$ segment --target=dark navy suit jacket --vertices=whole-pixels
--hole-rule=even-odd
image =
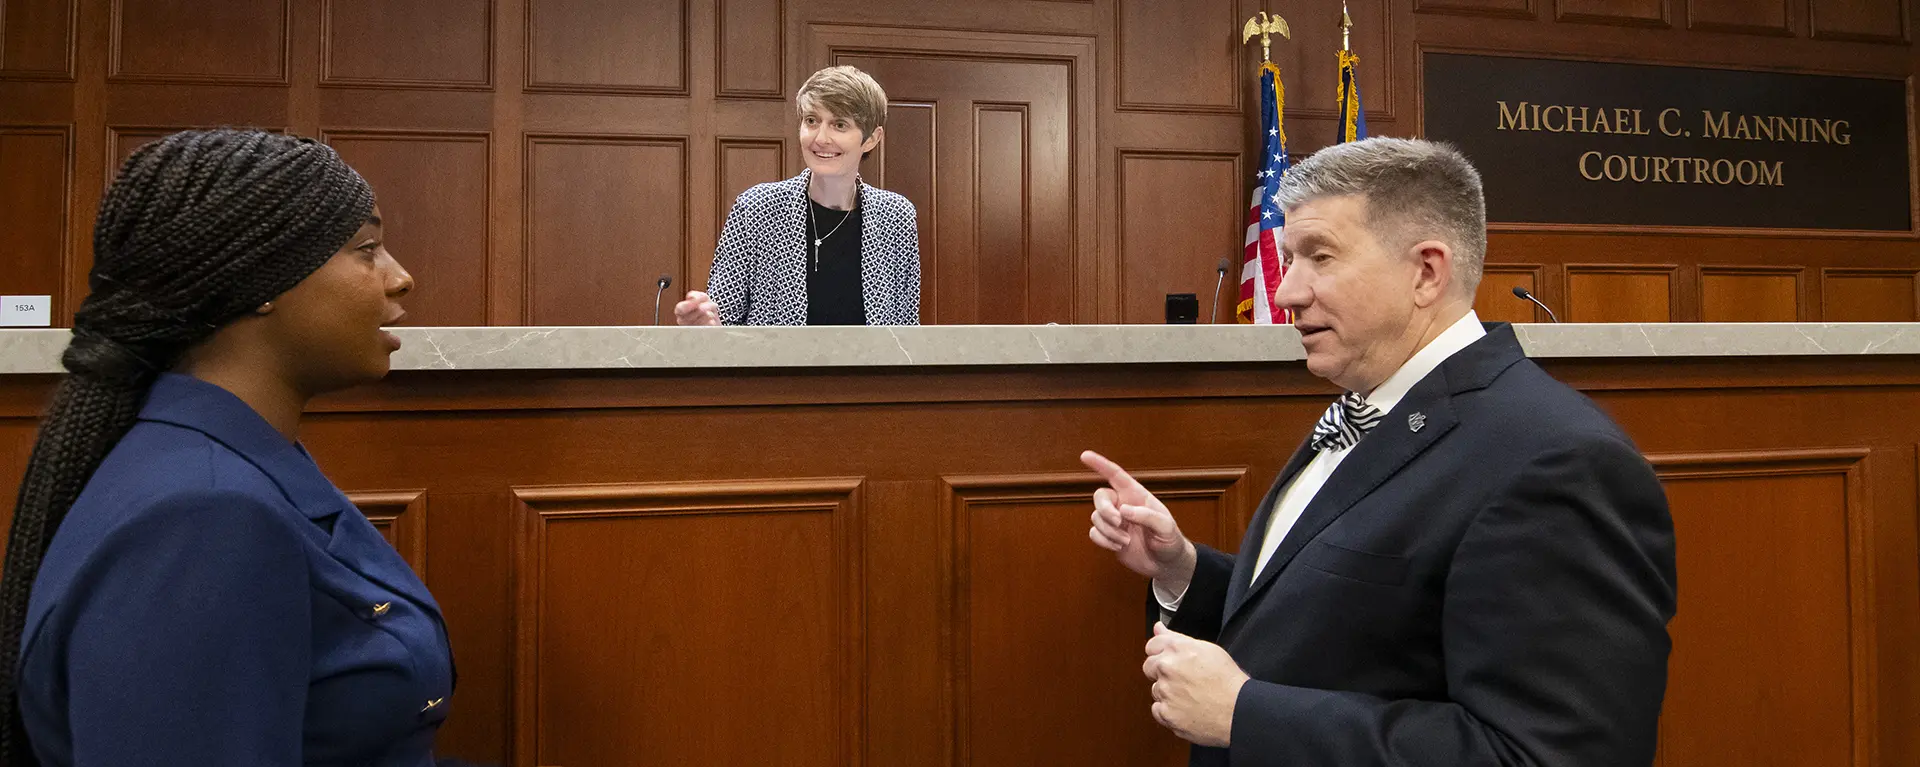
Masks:
[[[433,735],[451,707],[452,659],[439,608],[410,568],[297,444],[288,441],[242,401],[216,386],[185,376],[165,375],[156,383],[135,425],[96,473],[55,535],[33,589],[21,651],[21,714],[36,753],[48,767],[107,765],[369,765],[412,767],[431,764]]]
[[[1675,549],[1671,517],[1658,478],[1620,429],[1591,402],[1525,359],[1510,326],[1491,325],[1487,336],[1453,355],[1414,387],[1334,471],[1255,580],[1252,559],[1203,548],[1195,577],[1169,628],[1222,645],[1251,678],[1237,697],[1229,749],[1194,748],[1193,765],[1250,765],[1627,767],[1652,763],[1670,649],[1667,623],[1676,610]],[[1251,523],[1239,551],[1258,552],[1277,495],[1314,455],[1304,445],[1287,465]]]

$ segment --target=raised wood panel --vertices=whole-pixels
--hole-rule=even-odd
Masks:
[[[1185,2],[1165,2],[1161,0],[1118,0],[1115,14],[1118,97],[1119,111],[1178,112],[1240,114],[1241,106],[1240,39],[1234,31],[1242,27],[1234,0],[1189,0]]]
[[[1143,612],[1146,584],[1086,540],[1091,494],[1101,483],[1088,472],[945,477],[953,525],[955,672],[955,764],[1004,765],[1049,764],[1176,765],[1185,763],[1186,745],[1152,721],[1149,685],[1137,673],[1147,629]],[[1217,547],[1234,537],[1245,502],[1245,468],[1136,472],[1136,476],[1164,501],[1191,538]],[[1100,738],[1060,738],[1062,732],[1088,732],[1096,728],[1106,735]]]
[[[1544,303],[1548,299],[1541,295],[1545,269],[1538,265],[1514,264],[1486,264],[1483,268],[1483,277],[1477,289],[1474,304],[1475,312],[1482,321],[1519,323],[1548,322],[1552,319],[1530,302],[1516,296],[1512,292],[1513,287],[1522,287]]]
[[[349,492],[347,497],[402,556],[420,578],[427,578],[427,547],[426,491],[417,490]]]
[[[1669,27],[1670,11],[1668,0],[1554,0],[1557,20],[1561,22],[1655,28]]]
[[[522,507],[517,624],[521,694],[517,702],[517,764],[642,765],[726,764],[846,765],[862,741],[865,657],[860,478],[522,488],[515,491]]]
[[[1790,37],[1793,32],[1787,0],[1690,0],[1686,3],[1689,28],[1700,31]]]
[[[1677,267],[1666,265],[1567,265],[1564,270],[1566,275],[1567,316],[1561,319],[1568,322],[1673,322],[1677,285]]]
[[[922,266],[921,321],[927,325],[936,322],[940,286],[934,277],[941,272],[940,224],[935,212],[942,209],[935,159],[937,155],[936,137],[937,105],[930,103],[893,102],[889,104],[888,121],[881,146],[864,164],[877,169],[876,184],[899,194],[915,204]]]
[[[1123,297],[1123,323],[1165,323],[1165,296],[1169,293],[1193,293],[1198,298],[1201,321],[1206,321],[1215,284],[1221,282],[1214,268],[1220,258],[1229,258],[1228,284],[1219,288],[1220,321],[1232,323],[1238,294],[1237,289],[1252,185],[1244,183],[1239,155],[1227,153],[1176,153],[1121,150],[1119,161],[1119,266]]]
[[[122,165],[141,146],[177,132],[190,129],[190,126],[108,125],[107,130],[106,148],[108,154],[102,186],[108,186],[117,177]]]
[[[290,0],[227,0],[212,3],[195,0],[111,0],[109,80],[181,83],[289,84]]]
[[[774,139],[755,139],[723,138],[718,141],[718,175],[719,184],[716,206],[715,232],[717,236],[739,194],[757,184],[778,181],[785,177],[782,166],[786,155],[785,142]]]
[[[141,146],[186,128],[181,127],[131,126],[109,126],[107,139],[108,161],[105,166],[106,172],[105,184],[109,185],[118,174],[121,166],[131,154]]]
[[[1536,13],[1532,0],[1415,0],[1414,9],[1416,13],[1530,19],[1536,18]]]
[[[436,491],[424,511],[430,517],[427,560],[434,564],[426,583],[442,609],[459,676],[454,704],[459,714],[445,721],[436,739],[435,754],[442,758],[457,758],[484,765],[509,765],[513,730],[511,697],[515,682],[512,610],[514,602],[509,580],[513,577],[518,505],[504,488],[489,492],[451,493]],[[329,470],[344,463],[321,460]]]
[[[942,483],[929,479],[869,482],[863,489],[866,526],[862,564],[865,568],[868,655],[864,765],[948,765],[951,748],[944,737],[951,724],[950,654],[942,637],[950,617],[952,596],[948,542],[951,530],[943,514],[926,512],[940,508]]]
[[[1910,40],[1906,7],[1902,0],[1809,0],[1813,36],[1819,39],[1893,43],[1904,43]]]
[[[1669,683],[1660,726],[1663,765],[1871,765],[1876,691],[1872,524],[1861,468],[1865,451],[1821,451],[1652,458],[1665,486],[1674,519],[1683,605],[1669,626],[1674,642]]]
[[[1332,12],[1295,10],[1280,7],[1291,27],[1292,40],[1276,39],[1272,58],[1281,69],[1286,101],[1283,118],[1287,126],[1300,125],[1299,117],[1332,121],[1338,119],[1337,57],[1341,41],[1340,13]],[[1396,31],[1387,0],[1349,0],[1346,6],[1354,24],[1350,34],[1351,50],[1359,57],[1358,72],[1363,105],[1371,120],[1394,119],[1396,52],[1404,48]],[[1257,80],[1249,75],[1247,113],[1257,112]],[[1298,150],[1303,146],[1297,130],[1290,132],[1291,146]],[[1248,51],[1257,55],[1258,41],[1247,44]],[[1375,135],[1386,135],[1379,127],[1373,128]]]
[[[1803,301],[1802,267],[1735,267],[1707,266],[1701,268],[1701,320],[1708,322],[1796,322],[1805,319],[1807,314]]]
[[[1031,300],[1035,292],[1045,293],[1047,288],[1031,264],[1028,166],[1025,149],[1030,142],[1026,105],[975,104],[973,134],[975,141],[974,200],[977,283],[981,300],[974,320],[982,324],[1019,324],[1036,312]]]
[[[0,210],[7,224],[0,226],[0,295],[52,295],[54,323],[65,323],[64,288],[69,257],[68,236],[73,144],[70,130],[64,126],[0,126]]]
[[[768,99],[783,100],[785,33],[784,0],[720,0],[716,5],[717,96],[723,98]]]
[[[688,0],[635,3],[622,0],[529,0],[527,5],[526,90],[537,91],[687,96],[688,92],[690,30]]]
[[[673,276],[675,284],[686,285],[686,143],[679,139],[529,135],[526,150],[527,271],[525,285],[529,321],[536,325],[652,325],[655,282],[660,275]],[[663,321],[671,321],[666,307],[662,309]]]
[[[43,79],[70,80],[74,77],[75,27],[78,0],[0,0],[0,79]]]
[[[429,88],[484,89],[490,87],[492,70],[493,4],[492,0],[322,0],[322,86],[372,86],[386,88]]]
[[[919,163],[918,136],[938,137],[932,144],[935,189],[930,197],[910,198],[925,218],[930,207],[934,223],[921,231],[921,243],[938,242],[937,247],[923,248],[921,322],[942,324],[1074,322],[1079,280],[1091,281],[1090,163],[1076,163],[1076,132],[1084,129],[1083,82],[1074,73],[1090,50],[1078,45],[1006,45],[999,36],[969,33],[941,38],[904,34],[872,37],[866,53],[838,55],[831,62],[856,66],[871,73],[892,92],[932,105],[932,132],[923,134],[909,124],[908,141],[894,147],[886,164]],[[1024,267],[1026,284],[1011,293],[1001,275],[1012,269],[998,237],[1023,237],[1030,260]],[[1006,204],[1023,205],[1025,233],[989,231],[981,217],[998,214]],[[995,55],[994,46],[1055,52],[1045,58],[1032,54]],[[987,199],[1004,194],[1016,176],[1026,197],[1019,200]],[[863,35],[836,31],[815,39],[846,39],[853,48]],[[933,48],[895,50],[906,45],[980,47],[967,53]],[[1023,123],[1016,132],[1010,110],[1019,110]],[[986,234],[996,238],[995,250],[984,247]],[[1003,168],[996,164],[1015,160],[1022,164]]]
[[[416,286],[404,302],[409,315],[408,324],[426,326],[471,326],[487,324],[487,288],[491,249],[487,203],[490,196],[489,136],[482,134],[346,131],[326,131],[322,135],[372,185],[381,209],[388,251],[414,275]]]
[[[1829,322],[1920,322],[1920,270],[1906,269],[1825,269],[1822,274],[1822,290],[1823,320]]]

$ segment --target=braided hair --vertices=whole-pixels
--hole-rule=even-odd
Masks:
[[[370,186],[329,147],[309,139],[226,129],[180,132],[143,146],[127,159],[102,201],[95,227],[90,293],[75,313],[71,341],[61,360],[67,371],[42,422],[18,495],[0,581],[0,759],[18,767],[37,764],[21,727],[17,667],[21,637],[32,587],[54,533],[101,463],[133,425],[155,379],[216,330],[295,286],[327,262],[370,216],[374,201]]]

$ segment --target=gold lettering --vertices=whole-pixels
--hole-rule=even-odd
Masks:
[[[1561,127],[1555,128],[1550,122],[1553,110],[1561,110],[1564,119],[1566,109],[1564,106],[1549,106],[1544,109],[1539,123],[1540,127],[1550,132],[1566,132],[1565,122],[1561,122]]]
[[[1771,141],[1775,139],[1773,128],[1773,121],[1765,117],[1756,117],[1753,125],[1757,140],[1758,139]]]
[[[1526,118],[1528,102],[1520,102],[1516,109],[1509,111],[1506,101],[1498,101],[1499,119],[1498,130],[1511,130],[1526,131],[1535,129],[1527,126]]]
[[[1628,164],[1625,157],[1617,155],[1609,155],[1604,164],[1607,178],[1612,181],[1624,181],[1628,176]],[[1618,161],[1618,171],[1616,174],[1616,161]]]
[[[1798,119],[1792,119],[1776,116],[1771,120],[1774,124],[1775,133],[1781,141],[1799,141]]]
[[[1731,138],[1743,140],[1753,140],[1754,138],[1750,130],[1748,119],[1746,116],[1739,116],[1736,120],[1736,126],[1734,134]]]
[[[1727,138],[1730,134],[1728,130],[1728,112],[1720,112],[1716,122],[1714,113],[1710,111],[1703,111],[1705,118],[1705,128],[1706,138]]]
[[[1848,121],[1844,120],[1837,120],[1833,122],[1833,131],[1832,135],[1836,144],[1844,146],[1850,144],[1850,125]]]
[[[1759,186],[1784,186],[1784,162],[1680,157],[1611,155],[1598,151],[1586,151],[1579,156],[1578,169],[1581,177],[1589,181],[1601,181],[1647,183],[1678,183]]]
[[[1588,128],[1588,117],[1589,107],[1583,106],[1578,108],[1578,128],[1574,127],[1575,121],[1573,115],[1573,107],[1569,107],[1565,108],[1568,115],[1568,132],[1591,132]]]
[[[1608,111],[1604,109],[1595,110],[1592,132],[1599,133],[1614,133],[1613,128]]]
[[[1674,183],[1668,175],[1668,168],[1670,163],[1670,159],[1665,157],[1656,157],[1652,158],[1653,164],[1653,177],[1656,182]]]
[[[1658,117],[1658,121],[1659,127],[1662,133],[1670,137],[1674,137],[1682,135],[1682,131],[1679,127],[1671,128],[1668,127],[1668,117],[1669,113],[1676,117],[1680,116],[1680,110],[1676,108],[1669,108],[1661,111]]]
[[[1832,120],[1816,120],[1811,122],[1810,126],[1812,139],[1820,143],[1832,143],[1832,136],[1831,132]]]
[[[1535,103],[1532,107],[1532,115],[1531,130],[1537,131],[1542,129],[1542,107]]]
[[[1630,111],[1632,118],[1633,129],[1630,132],[1634,135],[1649,135],[1650,131],[1646,130],[1642,124],[1642,110],[1636,108],[1632,109],[1621,108],[1616,110],[1616,123],[1624,126],[1625,119],[1619,115]]]
[[[1601,158],[1601,153],[1597,151],[1590,151],[1582,154],[1579,161],[1580,172],[1583,177],[1591,181],[1600,181],[1603,177],[1598,173],[1589,171],[1588,166],[1589,159],[1597,158]]]

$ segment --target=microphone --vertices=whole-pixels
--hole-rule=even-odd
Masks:
[[[658,325],[661,303],[661,299],[664,292],[672,283],[672,278],[667,275],[663,275],[658,278],[657,283],[656,302],[654,316],[654,325]]]
[[[1512,294],[1517,297],[1531,302],[1541,309],[1546,311],[1554,323],[1559,322],[1552,310],[1521,286],[1514,286],[1512,289]]]
[[[1216,264],[1217,277],[1210,308],[1210,324],[1217,324],[1217,309],[1219,292],[1223,284],[1225,274],[1230,267],[1231,261],[1229,257],[1222,257]]]

